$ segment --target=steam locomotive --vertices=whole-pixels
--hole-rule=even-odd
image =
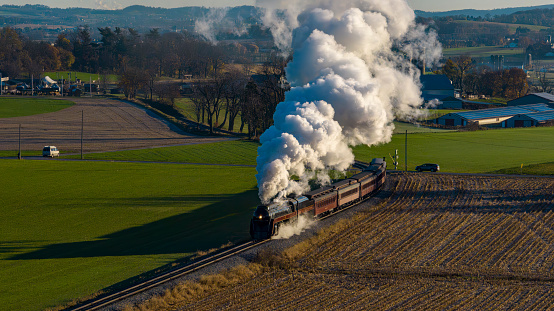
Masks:
[[[349,178],[321,188],[311,191],[306,194],[268,205],[262,205],[258,206],[253,215],[250,225],[250,234],[252,238],[256,240],[267,239],[277,234],[280,226],[285,223],[291,221],[296,221],[299,216],[306,215],[313,218],[322,216],[364,200],[378,190],[385,181],[386,175],[386,162],[382,159],[377,158],[372,160],[369,166],[365,167],[362,172]]]

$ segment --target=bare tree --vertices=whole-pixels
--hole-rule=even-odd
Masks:
[[[243,98],[244,91],[247,81],[247,77],[244,72],[238,69],[231,69],[226,76],[227,81],[225,91],[225,101],[226,113],[224,121],[222,124],[223,125],[228,118],[228,130],[233,132],[234,128],[234,124],[235,120],[239,113],[241,108],[241,102]]]
[[[202,106],[204,111],[206,112],[207,120],[210,129],[210,133],[213,133],[214,123],[214,118],[217,111],[221,109],[221,105],[225,95],[225,91],[226,85],[227,80],[221,75],[216,75],[205,83],[199,84],[193,86],[193,100],[198,102]]]

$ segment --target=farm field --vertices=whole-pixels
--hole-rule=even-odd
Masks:
[[[247,222],[258,203],[254,168],[237,167],[180,165],[175,164],[50,161],[34,161],[0,160],[0,199],[0,280],[0,310],[41,310],[87,296],[121,282],[129,283],[129,279],[146,272],[187,258],[199,251],[218,247],[229,242],[237,243],[248,238]]]
[[[537,128],[502,129],[470,132],[420,133],[408,134],[408,170],[414,170],[415,166],[425,163],[436,163],[440,165],[441,171],[471,173],[482,173],[493,172],[501,169],[532,165],[551,162],[554,157],[554,127]],[[399,169],[405,169],[405,135],[393,135],[391,143],[369,148],[365,146],[360,146],[353,148],[357,160],[366,161],[376,157],[385,157],[390,160],[389,154],[394,155],[395,149],[398,149],[399,159]],[[553,172],[542,172],[552,174]]]
[[[54,112],[73,106],[76,103],[66,100],[61,100],[38,98],[24,97],[26,98],[18,97],[3,97],[0,98],[0,118],[9,118],[35,115]]]
[[[0,149],[8,151],[18,150],[18,128],[21,123],[21,150],[41,150],[44,145],[56,145],[62,154],[81,150],[81,119],[83,114],[83,152],[129,149],[145,147],[163,146],[218,141],[222,139],[216,138],[198,137],[184,133],[152,113],[136,107],[126,102],[117,100],[100,98],[71,98],[75,105],[65,109],[52,113],[28,116],[7,118],[0,118]]]
[[[267,309],[290,310],[322,310],[332,309],[355,310],[444,310],[482,310],[487,309],[548,310],[554,301],[554,179],[465,176],[407,173],[390,174],[382,203],[375,206],[365,205],[356,216],[323,230],[313,238],[288,250],[281,256],[266,262],[264,269],[251,268],[255,276],[236,281],[216,277],[182,288],[207,288],[212,282],[229,283],[217,290],[195,296],[184,293],[185,299],[171,301],[181,306],[176,310],[215,310],[224,309],[247,310]],[[179,297],[179,293],[173,290],[172,297]]]
[[[486,57],[490,57],[493,53],[494,55],[513,56],[521,56],[523,59],[524,50],[520,48],[506,48],[502,46],[478,46],[480,47],[475,47],[453,48],[443,49],[443,55],[447,58],[464,54],[468,54],[472,57],[482,58]]]
[[[84,159],[105,160],[164,162],[196,163],[211,164],[253,165],[256,165],[257,150],[259,143],[253,141],[239,140],[234,140],[207,144],[194,144],[181,146],[121,151],[114,152],[92,153],[84,155]],[[76,159],[80,159],[80,155],[70,155],[63,158]]]

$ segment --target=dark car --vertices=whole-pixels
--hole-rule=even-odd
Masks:
[[[416,167],[416,171],[420,172],[423,171],[428,171],[435,172],[440,170],[440,168],[438,164],[426,163]]]

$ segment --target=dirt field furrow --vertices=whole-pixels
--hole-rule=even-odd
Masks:
[[[222,138],[205,138],[185,133],[158,117],[154,114],[124,101],[101,98],[70,98],[76,104],[68,108],[55,112],[30,116],[0,119],[0,150],[19,150],[19,125],[21,125],[21,149],[41,151],[44,145],[55,145],[63,153],[80,151],[81,145],[81,127],[83,127],[83,152],[94,152],[154,147],[216,141]]]
[[[245,310],[258,308],[288,310],[489,310],[497,309],[548,310],[554,303],[554,198],[552,194],[552,178],[535,178],[443,175],[439,174],[397,173],[389,175],[388,188],[393,191],[379,204],[361,207],[361,211],[349,220],[316,236],[308,243],[299,245],[289,260],[298,263],[288,268],[267,266],[275,275],[265,273],[254,282],[236,285],[236,289],[224,289],[226,293],[251,293],[238,302],[234,300],[232,309]],[[209,303],[210,309],[222,309],[232,301],[217,293],[202,300]],[[199,306],[194,301],[187,306]],[[286,276],[295,275],[294,279]]]

